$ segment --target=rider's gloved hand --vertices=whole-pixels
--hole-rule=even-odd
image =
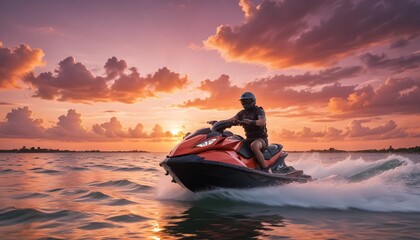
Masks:
[[[240,121],[238,120],[232,120],[231,123],[235,125],[239,125],[240,123]]]

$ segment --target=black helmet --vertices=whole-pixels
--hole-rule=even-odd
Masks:
[[[254,94],[250,92],[246,92],[242,94],[239,100],[240,100],[243,107],[246,110],[252,109],[256,104],[256,98]]]

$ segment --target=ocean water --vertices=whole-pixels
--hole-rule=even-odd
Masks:
[[[253,189],[221,189],[195,194],[171,182],[171,176],[166,176],[158,164],[165,157],[164,153],[1,153],[0,161],[0,239],[7,239],[420,239],[420,155],[364,154],[332,153],[313,154],[289,153],[287,163],[313,176],[316,180],[308,183]]]

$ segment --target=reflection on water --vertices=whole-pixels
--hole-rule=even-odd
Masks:
[[[166,154],[138,153],[38,153],[36,154],[0,154],[0,235],[2,239],[43,239],[47,238],[64,239],[314,239],[369,239],[373,236],[383,239],[412,239],[420,236],[418,225],[420,218],[417,211],[412,211],[420,200],[415,190],[419,188],[418,181],[408,177],[418,175],[418,164],[412,164],[409,171],[406,165],[402,170],[386,169],[395,173],[385,176],[393,181],[399,177],[411,185],[410,191],[400,196],[389,195],[384,198],[380,195],[369,195],[370,199],[361,201],[365,208],[373,207],[378,201],[386,207],[390,196],[396,199],[390,206],[408,210],[401,212],[392,210],[379,212],[353,209],[351,204],[344,210],[328,208],[297,207],[299,202],[316,206],[317,202],[329,199],[338,199],[334,203],[350,204],[341,197],[333,194],[342,192],[333,189],[327,190],[315,187],[275,188],[260,191],[252,190],[236,191],[225,191],[202,194],[193,194],[170,182],[170,178],[157,165]],[[295,207],[287,206],[289,200],[282,203],[285,193],[296,203]],[[365,185],[367,171],[355,184]],[[324,190],[324,199],[315,193],[319,190]],[[353,189],[360,185],[351,185],[353,193],[363,194]],[[325,170],[318,170],[318,175],[326,174]],[[164,191],[164,198],[159,191]],[[318,197],[311,199],[312,194]],[[381,174],[376,171],[374,176]]]
[[[178,215],[166,218],[166,223],[163,231],[169,236],[187,239],[189,238],[194,239],[251,239],[263,235],[267,232],[272,231],[273,228],[284,227],[283,218],[280,216],[272,214],[264,215],[250,215],[245,213],[231,212],[225,212],[224,209],[210,209],[199,204],[198,206],[193,206]]]

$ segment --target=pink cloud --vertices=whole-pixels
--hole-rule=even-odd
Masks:
[[[139,125],[138,123],[134,129],[128,129],[129,134],[134,138],[149,138],[150,136],[145,132],[144,127],[143,125],[139,123]]]
[[[23,44],[17,47],[11,48],[12,49],[3,47],[3,44],[0,40],[0,89],[3,88],[5,89],[10,88],[19,88],[19,82],[23,76],[33,70],[35,67],[44,65],[44,61],[42,59],[44,55],[43,51],[40,49],[33,49],[28,46]]]
[[[55,126],[48,129],[45,132],[53,137],[65,138],[67,139],[72,138],[81,139],[85,138],[90,139],[92,138],[92,134],[87,130],[83,127],[83,123],[80,112],[79,114],[75,109],[71,109],[67,111],[67,115],[63,115],[58,118],[59,120]]]
[[[73,109],[68,110],[67,114],[59,117],[57,123],[53,126],[49,128],[43,128],[43,119],[33,119],[31,110],[27,107],[22,108],[12,109],[6,116],[6,120],[0,123],[0,138],[33,138],[66,141],[97,141],[99,142],[144,139],[148,141],[175,141],[184,136],[182,132],[175,134],[165,130],[158,124],[155,125],[150,134],[146,132],[142,124],[138,123],[134,129],[124,127],[120,120],[113,116],[108,122],[94,124],[90,129],[83,127],[82,115]]]
[[[218,50],[228,59],[263,64],[275,68],[283,68],[299,66],[326,66],[336,63],[345,57],[354,55],[373,46],[389,44],[402,39],[413,39],[419,36],[420,32],[418,25],[420,21],[420,5],[415,1],[316,1],[294,0],[279,1],[265,0],[257,7],[252,5],[252,1],[241,1],[240,5],[245,14],[245,19],[242,24],[235,26],[222,25],[218,27],[217,32],[205,41],[205,46]]]
[[[83,64],[78,62],[72,57],[68,57],[59,63],[58,69],[53,72],[45,72],[38,75],[31,74],[26,77],[25,81],[31,84],[35,89],[34,97],[52,100],[56,99],[60,101],[77,102],[87,103],[92,102],[108,102],[115,101],[127,103],[133,103],[142,99],[156,96],[156,93],[170,93],[177,89],[184,88],[189,82],[187,77],[182,77],[177,73],[171,71],[165,67],[152,74],[142,77],[136,68],[131,68],[127,69],[127,63],[123,60],[119,60],[115,57],[108,59],[104,66],[106,77],[94,76]]]
[[[45,137],[45,129],[43,126],[43,119],[33,119],[32,112],[29,108],[25,106],[26,107],[20,107],[16,109],[12,109],[12,111],[7,114],[4,122],[0,122],[0,136],[4,137],[21,138],[21,137],[28,138],[36,138]]]
[[[392,120],[387,121],[385,124],[374,127],[362,126],[368,121],[362,120],[354,120],[344,129],[339,129],[332,127],[327,127],[320,131],[315,131],[308,127],[303,127],[302,130],[295,131],[284,129],[279,133],[273,133],[274,138],[279,138],[283,140],[308,141],[327,141],[350,140],[376,140],[400,138],[416,137],[415,131],[410,133],[408,129],[398,128],[397,124]]]
[[[156,124],[153,129],[151,135],[151,137],[156,138],[161,138],[170,137],[172,136],[171,132],[167,131],[164,131],[160,125],[158,124]]]
[[[350,137],[360,137],[369,135],[373,135],[382,134],[390,131],[395,129],[397,126],[394,121],[390,120],[383,126],[381,126],[373,128],[363,127],[362,125],[362,121],[358,120],[353,120],[347,128],[347,135]]]
[[[140,123],[136,125],[134,129],[130,128],[126,129],[116,117],[112,117],[109,122],[104,123],[100,124],[94,124],[92,127],[92,131],[96,134],[101,136],[105,136],[106,138],[119,139],[124,139],[122,138],[131,139],[146,139],[156,141],[161,141],[165,140],[168,141],[172,141],[185,135],[181,132],[177,134],[173,134],[169,131],[166,131],[158,124],[155,125],[150,134],[149,134],[144,130],[144,126]]]
[[[420,81],[409,78],[393,78],[389,79],[377,89],[375,90],[369,85],[360,89],[356,90],[348,95],[347,97],[332,97],[329,102],[329,107],[332,112],[340,114],[344,117],[350,114],[354,117],[356,116],[379,115],[398,113],[416,114],[420,112],[419,104],[420,102]]]
[[[283,128],[279,134],[275,133],[272,135],[276,138],[280,138],[283,140],[287,140],[308,141],[328,141],[339,140],[343,139],[344,135],[343,134],[343,130],[340,130],[333,127],[328,127],[325,129],[321,131],[315,131],[308,127],[303,126],[302,130],[293,131],[293,130],[284,129]]]
[[[104,123],[100,124],[94,124],[92,128],[93,132],[99,135],[102,135],[111,138],[124,138],[129,137],[129,134],[124,130],[122,125],[120,121],[115,117],[112,117],[109,122]]]
[[[301,106],[309,104],[312,106],[326,105],[330,98],[341,96],[342,97],[346,96],[354,90],[355,86],[343,86],[338,83],[325,86],[318,90],[305,89],[295,90],[289,86],[297,86],[305,84],[315,85],[316,82],[328,83],[338,79],[327,77],[321,77],[321,75],[314,76],[309,74],[294,76],[287,76],[281,75],[253,81],[248,83],[244,87],[232,86],[228,75],[223,75],[214,81],[208,80],[202,81],[198,89],[210,93],[209,97],[203,99],[198,98],[184,102],[179,106],[186,107],[195,107],[201,109],[237,109],[240,105],[238,102],[239,96],[246,91],[252,91],[256,96],[258,102],[267,108],[289,107],[294,106]]]

